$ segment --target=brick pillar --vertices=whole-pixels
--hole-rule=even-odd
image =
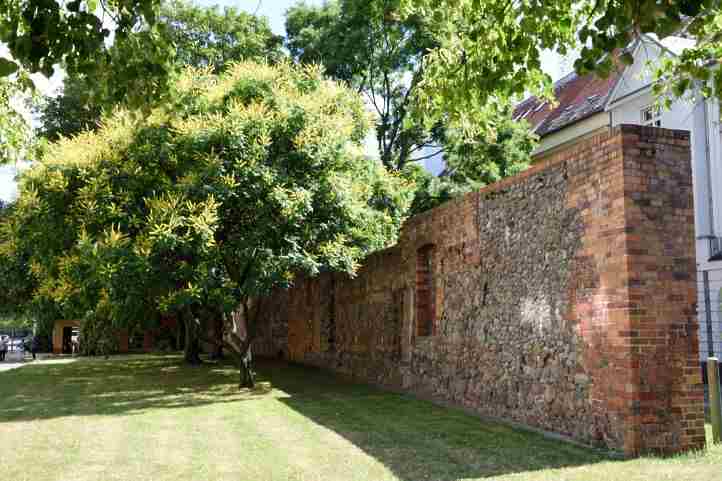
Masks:
[[[625,230],[629,311],[619,334],[624,346],[630,349],[631,378],[625,389],[628,417],[625,421],[625,453],[632,455],[651,451],[666,453],[702,448],[705,441],[703,403],[703,388],[699,364],[698,326],[695,309],[696,297],[696,265],[692,177],[689,133],[646,127],[625,127],[623,134]]]
[[[692,178],[688,132],[636,126],[620,126],[607,137],[600,137],[600,143],[593,151],[594,162],[581,162],[576,169],[576,202],[585,217],[585,247],[579,261],[583,267],[578,274],[575,308],[580,316],[581,329],[588,346],[585,363],[593,377],[594,438],[631,456],[649,452],[670,453],[702,448],[705,443],[702,382],[699,370],[697,324],[694,305],[696,301],[696,268]]]

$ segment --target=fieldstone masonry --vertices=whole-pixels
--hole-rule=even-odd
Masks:
[[[577,143],[519,175],[482,189],[409,220],[396,246],[370,256],[356,278],[328,274],[299,281],[294,289],[276,293],[255,351],[333,370],[362,380],[440,398],[483,414],[570,436],[581,442],[611,448],[632,456],[647,452],[671,453],[704,447],[703,389],[698,364],[692,180],[688,132],[623,125]],[[431,316],[431,328],[418,327]]]

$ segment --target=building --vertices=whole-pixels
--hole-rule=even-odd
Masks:
[[[535,160],[542,160],[563,149],[571,143],[621,124],[644,125],[690,131],[691,135],[695,212],[696,249],[699,288],[700,358],[722,354],[722,308],[720,304],[722,285],[722,143],[719,102],[693,93],[686,98],[675,100],[669,109],[660,109],[656,104],[652,89],[653,83],[652,66],[665,56],[674,56],[693,44],[693,40],[677,37],[669,37],[659,41],[650,36],[643,36],[627,48],[635,60],[630,66],[620,65],[607,79],[590,74],[583,76],[572,73],[556,82],[554,89],[557,100],[556,105],[535,97],[528,98],[516,106],[513,118],[528,121],[541,140],[534,154]]]
[[[74,354],[73,344],[78,342],[79,333],[81,324],[81,320],[56,320],[53,327],[52,338],[52,351],[56,354]],[[117,332],[118,352],[126,354],[129,350],[129,338],[127,330],[120,328]]]

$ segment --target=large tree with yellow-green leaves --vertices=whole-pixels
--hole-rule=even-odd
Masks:
[[[241,62],[219,76],[208,71],[189,69],[173,87],[173,101],[146,117],[126,110],[105,119],[101,128],[52,145],[43,160],[21,177],[19,200],[3,226],[4,253],[25,260],[34,288],[26,302],[49,308],[65,317],[83,317],[89,331],[106,326],[127,326],[165,313],[179,317],[185,327],[185,360],[198,363],[198,343],[208,330],[208,324],[226,318],[239,306],[245,312],[245,336],[238,336],[226,322],[225,336],[206,340],[222,345],[240,361],[243,385],[251,385],[250,351],[257,324],[263,317],[263,297],[274,289],[289,287],[299,273],[310,275],[329,270],[353,273],[365,254],[394,242],[411,196],[410,186],[364,154],[362,143],[370,124],[362,100],[350,89],[324,78],[317,69]]]

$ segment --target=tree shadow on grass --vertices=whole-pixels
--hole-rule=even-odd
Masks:
[[[547,438],[539,434],[515,429],[505,425],[484,420],[458,409],[439,406],[407,395],[384,391],[373,387],[345,381],[328,372],[278,363],[263,365],[263,372],[274,386],[289,395],[279,399],[297,412],[343,437],[390,469],[400,479],[414,481],[422,479],[449,480],[484,478],[514,473],[587,465],[613,459],[599,452]]]
[[[206,363],[199,367],[185,366],[179,356],[129,356],[109,359],[87,359],[67,364],[39,363],[0,373],[0,423],[74,416],[136,415],[152,410],[173,409],[252,400],[262,402],[277,400],[317,424],[333,431],[387,467],[400,479],[414,481],[421,479],[448,480],[491,477],[506,474],[591,464],[609,459],[596,452],[482,420],[457,409],[446,408],[405,395],[384,391],[370,386],[346,381],[328,372],[279,362],[267,361],[258,363],[259,381],[269,381],[274,389],[270,392],[238,391],[238,370],[229,363]]]
[[[0,372],[0,423],[29,420],[47,419],[67,416],[118,415],[140,414],[149,410],[192,407],[221,403],[230,403],[261,398],[267,394],[260,391],[238,391],[238,369],[227,363],[206,363],[197,367],[185,366],[179,356],[131,356],[91,359],[82,357],[78,362],[62,363],[33,363],[14,370]]]

